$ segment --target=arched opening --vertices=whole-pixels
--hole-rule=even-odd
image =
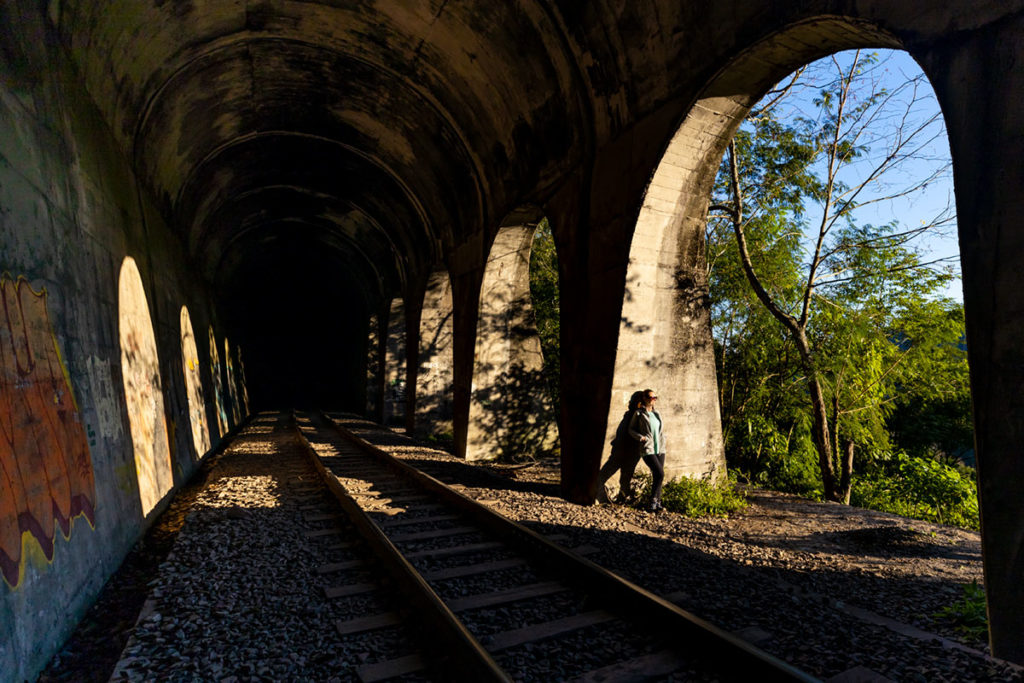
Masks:
[[[383,361],[382,346],[381,323],[380,317],[375,313],[370,315],[367,324],[367,357],[366,380],[366,414],[368,418],[379,421],[383,421],[383,380],[382,365]]]
[[[214,397],[214,405],[219,433],[219,437],[225,436],[230,429],[225,401],[225,390],[218,346],[213,326],[211,324],[208,329],[208,338],[210,361],[210,371],[213,379]]]
[[[978,528],[973,469],[954,466],[963,455],[973,456],[961,282],[953,265],[958,265],[949,150],[941,114],[926,78],[906,52],[852,50],[815,61],[786,78],[755,105],[728,148],[712,194],[708,226],[709,265],[724,431],[729,466],[746,479],[772,488]],[[935,481],[959,482],[969,501],[952,488],[944,500],[919,500],[931,468],[937,468]],[[916,484],[899,481],[918,469],[924,478]]]
[[[224,342],[224,350],[225,368],[227,375],[227,384],[231,415],[233,427],[240,424],[243,416],[242,411],[241,400],[232,350],[229,340],[226,336]]]
[[[172,464],[168,440],[158,354],[148,303],[139,270],[134,259],[130,256],[125,258],[121,268],[119,282],[119,329],[123,386],[133,447],[134,461],[139,490],[139,497],[143,515],[148,515],[173,485]]]
[[[536,228],[543,215],[535,209],[524,209],[511,214],[502,224],[495,238],[486,264],[480,291],[466,455],[467,460],[507,459],[516,460],[541,456],[550,453],[557,442],[557,425],[544,374],[543,356],[530,299],[530,276],[531,248]]]
[[[180,313],[180,330],[183,372],[184,376],[190,426],[195,457],[201,457],[211,448],[206,412],[207,408],[203,389],[198,351],[190,316],[187,306],[182,306]]]
[[[725,472],[709,307],[704,233],[709,196],[723,152],[752,105],[779,80],[801,65],[835,51],[862,45],[898,47],[898,41],[874,26],[829,17],[800,24],[761,43],[742,54],[712,80],[671,138],[648,186],[631,243],[603,456],[607,457],[616,426],[633,390],[653,388],[663,400],[659,409],[670,431],[665,468],[666,482],[681,475],[720,478]]]
[[[450,444],[453,439],[453,397],[454,389],[453,332],[453,318],[454,310],[450,277],[446,270],[440,270],[430,274],[425,291],[420,321],[419,346],[419,371],[417,375],[416,410],[416,432],[421,436],[431,437],[443,444]]]
[[[235,372],[236,382],[240,399],[240,404],[241,414],[243,419],[249,416],[251,412],[250,400],[246,376],[242,350],[240,346],[235,346],[235,355],[237,362]]]
[[[404,300],[396,297],[391,303],[389,314],[385,344],[385,382],[383,402],[383,423],[394,426],[406,424],[406,321]]]

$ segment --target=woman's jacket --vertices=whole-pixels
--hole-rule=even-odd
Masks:
[[[666,452],[663,430],[664,425],[660,415],[657,411],[637,410],[630,424],[629,432],[632,437],[638,441],[642,441],[641,437],[647,437],[646,442],[641,444],[644,453],[649,454],[655,454],[655,445],[652,436],[652,425],[649,413],[652,413],[658,417],[659,425],[657,436],[658,452],[662,453]]]

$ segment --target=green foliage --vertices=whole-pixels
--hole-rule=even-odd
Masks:
[[[732,513],[744,511],[748,504],[746,497],[736,487],[732,481],[712,482],[708,476],[698,479],[683,476],[663,485],[661,501],[664,509],[682,514],[688,517],[711,516],[725,517]],[[645,501],[650,499],[652,484],[651,475],[644,473],[637,477],[641,484],[638,500]]]
[[[963,596],[952,604],[936,612],[933,616],[951,623],[956,629],[970,639],[982,641],[986,639],[988,629],[985,593],[983,588],[974,580],[971,584],[963,584]]]
[[[851,500],[854,505],[890,512],[912,518],[976,530],[980,528],[977,488],[973,470],[967,468],[950,466],[934,460],[897,453],[887,457],[877,456],[854,484]]]
[[[757,414],[751,414],[744,423],[730,422],[726,439],[730,446],[728,450],[731,474],[741,481],[764,488],[791,493],[818,500],[823,496],[817,458],[806,421],[791,424],[786,432],[780,431],[778,422]]]
[[[544,218],[537,225],[531,250],[530,269],[530,282],[531,302],[541,343],[544,378],[550,394],[555,415],[559,415],[560,328],[559,275],[557,254],[552,230],[548,219]]]
[[[906,226],[895,220],[879,225],[865,221],[862,207],[913,195],[948,171],[948,156],[923,154],[933,140],[944,137],[939,110],[919,116],[923,75],[888,89],[879,86],[878,73],[884,65],[876,56],[859,54],[823,60],[780,86],[754,108],[734,138],[740,192],[734,191],[728,154],[713,188],[706,235],[713,327],[726,455],[729,468],[752,484],[818,498],[823,495],[821,459],[812,436],[811,384],[816,382],[824,395],[835,472],[843,445],[854,443],[857,477],[873,476],[855,488],[854,502],[969,527],[976,524],[968,487],[940,467],[926,467],[922,458],[950,462],[972,442],[962,304],[938,295],[954,275],[952,269],[929,260],[916,238],[953,225],[953,217],[940,212],[929,225]],[[802,357],[793,334],[754,292],[742,264],[734,230],[740,205],[743,231],[755,275],[778,310],[798,325],[803,320],[808,352]],[[896,449],[918,457],[903,464],[910,482],[896,482],[900,462],[887,455]],[[794,93],[815,90],[813,100],[794,98]]]

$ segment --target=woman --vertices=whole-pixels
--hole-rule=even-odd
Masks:
[[[645,397],[643,391],[637,391],[631,395],[627,411],[624,413],[611,443],[612,447],[609,459],[601,469],[599,475],[599,487],[598,492],[601,496],[601,502],[607,502],[607,494],[604,484],[613,475],[616,470],[620,470],[619,491],[614,502],[622,503],[629,499],[631,491],[631,481],[636,467],[641,457],[639,442],[630,435],[629,431],[632,420]]]
[[[629,432],[632,437],[640,442],[643,452],[643,460],[651,470],[652,476],[652,495],[648,509],[653,512],[659,511],[663,508],[660,500],[664,476],[665,450],[665,442],[663,432],[663,423],[660,415],[655,408],[655,403],[658,398],[653,390],[648,389],[643,392],[644,398],[634,415],[630,424]]]

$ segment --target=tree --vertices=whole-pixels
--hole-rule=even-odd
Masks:
[[[920,115],[925,90],[924,75],[883,88],[879,57],[858,52],[833,56],[795,74],[773,91],[754,109],[729,146],[715,185],[708,225],[709,265],[712,284],[747,282],[750,290],[741,296],[754,306],[741,313],[730,311],[719,327],[722,364],[730,358],[732,334],[756,328],[766,341],[764,376],[803,391],[785,400],[805,405],[810,411],[810,434],[826,499],[849,503],[855,445],[888,446],[885,419],[893,408],[892,381],[929,345],[902,338],[913,330],[902,325],[916,317],[922,305],[954,276],[946,259],[926,260],[916,238],[951,225],[955,221],[948,206],[917,227],[905,227],[896,218],[878,226],[862,220],[868,209],[900,197],[910,197],[949,171],[948,159],[930,159],[930,146],[945,135],[938,107]],[[810,115],[784,116],[810,87],[815,90]],[[723,395],[723,407],[732,399]]]
[[[558,262],[554,238],[548,218],[543,218],[537,225],[531,250],[530,273],[531,301],[535,316],[538,334],[540,338],[543,357],[543,374],[552,402],[555,416],[559,413],[560,331],[559,287]]]

